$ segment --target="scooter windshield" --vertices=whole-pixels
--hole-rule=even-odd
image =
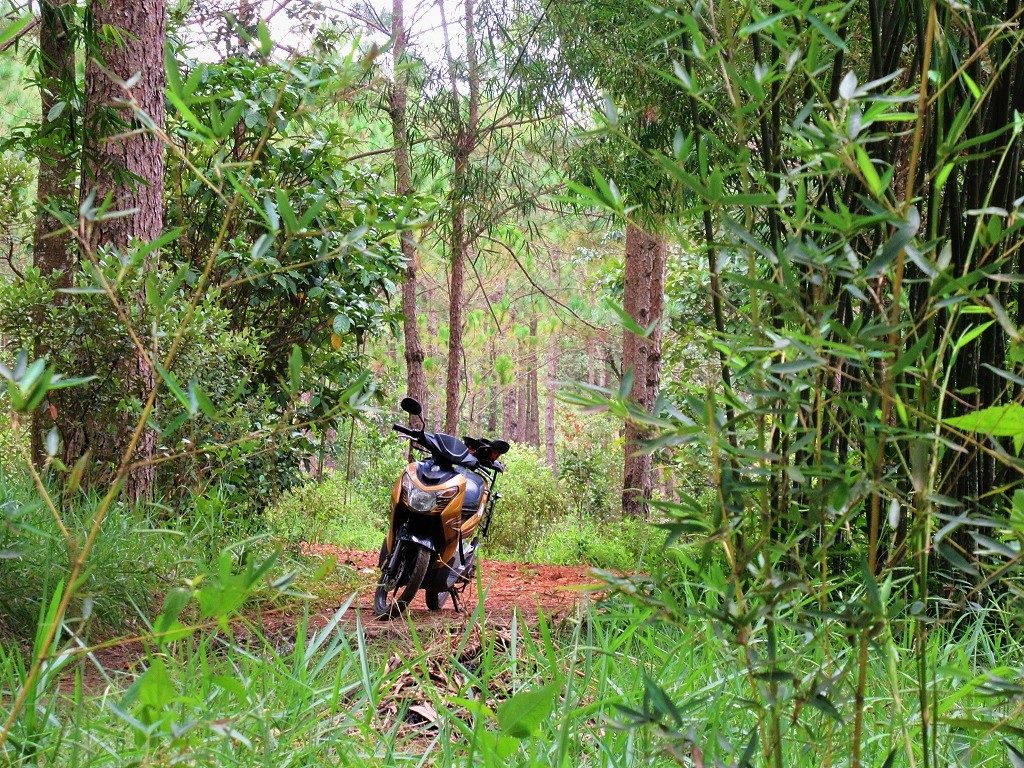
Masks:
[[[426,434],[427,446],[438,459],[462,466],[473,467],[477,465],[478,461],[469,451],[466,445],[456,437],[442,433]]]

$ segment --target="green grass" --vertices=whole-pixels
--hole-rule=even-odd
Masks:
[[[147,655],[148,674],[109,680],[101,696],[86,690],[72,663],[62,672],[79,683],[59,695],[52,680],[41,692],[38,711],[52,716],[21,719],[6,754],[13,765],[121,766],[130,763],[224,765],[634,766],[691,764],[696,748],[707,765],[735,765],[747,747],[757,722],[738,649],[722,640],[710,622],[696,618],[682,627],[654,620],[650,612],[619,598],[555,627],[543,622],[480,630],[476,621],[452,634],[411,630],[406,643],[380,645],[358,620],[343,612],[328,628],[313,632],[300,613],[294,635],[266,637],[258,631],[202,632]],[[853,693],[846,665],[852,650],[838,646],[831,660],[803,650],[801,637],[784,636],[783,649],[811,669],[834,670],[839,677],[829,684],[835,713],[805,705],[783,731],[786,766],[843,765],[847,758]],[[894,765],[910,765],[906,754],[916,750],[913,674],[909,660],[900,654],[891,673],[882,648],[872,655],[865,733],[866,765],[879,766],[895,748]],[[936,685],[945,716],[961,722],[1012,714],[1014,702],[984,697],[969,683],[979,675],[977,643],[936,634],[929,650],[940,661]],[[1007,748],[997,739],[975,730],[942,726],[939,741],[943,765],[1005,766]],[[0,652],[0,684],[7,691],[17,684],[19,662],[11,650]],[[1003,665],[1021,664],[1021,645],[1006,635],[997,638]],[[544,717],[514,723],[517,703],[532,703]],[[790,712],[804,691],[782,687],[780,704]]]
[[[355,581],[318,559],[283,554],[265,574],[259,568],[291,522],[306,526],[295,537],[326,531],[366,548],[380,539],[371,516],[334,515],[336,529],[314,513],[333,508],[339,482],[336,478],[296,491],[266,515],[277,535],[242,538],[256,528],[251,516],[213,496],[197,497],[191,511],[174,516],[159,508],[115,508],[107,520],[84,585],[53,654],[6,743],[5,762],[19,766],[225,765],[468,766],[665,766],[764,764],[765,735],[778,722],[783,765],[812,768],[849,764],[856,702],[856,633],[841,616],[815,615],[796,593],[772,635],[756,620],[740,635],[720,609],[729,590],[727,571],[717,559],[700,560],[685,546],[664,552],[640,522],[618,526],[567,517],[544,529],[533,550],[539,559],[557,562],[587,560],[610,567],[636,557],[656,575],[623,580],[610,598],[553,625],[541,618],[489,624],[481,608],[466,625],[409,627],[381,634],[380,624],[347,608],[325,628],[316,630],[298,593],[353,588]],[[992,610],[966,613],[956,622],[936,627],[927,638],[928,702],[937,706],[936,750],[941,766],[1006,766],[1009,745],[1022,749],[1024,648],[1011,623]],[[0,695],[6,703],[25,681],[28,648],[49,596],[68,568],[52,522],[27,484],[1,475],[6,523],[2,548],[21,557],[0,561],[0,581],[8,641],[0,645]],[[916,660],[908,618],[895,600],[870,644],[861,740],[865,766],[922,766]],[[95,668],[102,656],[87,653],[115,637],[150,632],[150,625],[167,631],[129,652],[143,655],[134,672]],[[256,609],[271,600],[293,618],[266,632]],[[64,509],[73,529],[80,529],[93,501],[82,495]],[[777,661],[771,676],[762,671],[771,652]],[[186,601],[176,612],[167,608],[176,594]]]

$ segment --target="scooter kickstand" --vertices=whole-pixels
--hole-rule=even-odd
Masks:
[[[461,615],[463,612],[461,597],[456,589],[453,587],[448,590],[451,597],[454,610],[457,615]]]

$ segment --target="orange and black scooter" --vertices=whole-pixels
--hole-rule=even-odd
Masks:
[[[499,495],[494,490],[497,475],[505,470],[498,458],[509,450],[508,442],[467,437],[462,440],[450,435],[425,431],[421,404],[407,396],[400,402],[401,409],[420,420],[419,430],[396,424],[392,427],[428,456],[410,463],[395,484],[392,492],[389,530],[381,548],[379,562],[380,576],[374,599],[374,611],[379,618],[386,619],[401,615],[420,588],[424,590],[428,609],[439,610],[451,596],[456,611],[461,611],[461,593],[474,577],[476,551],[482,536],[486,536]]]

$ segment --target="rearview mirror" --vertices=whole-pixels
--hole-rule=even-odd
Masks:
[[[504,454],[509,451],[511,445],[507,442],[499,439],[491,441],[491,447],[496,451],[499,456]]]
[[[422,410],[421,404],[413,398],[409,397],[405,397],[400,401],[400,406],[402,410],[414,416],[421,416]]]

